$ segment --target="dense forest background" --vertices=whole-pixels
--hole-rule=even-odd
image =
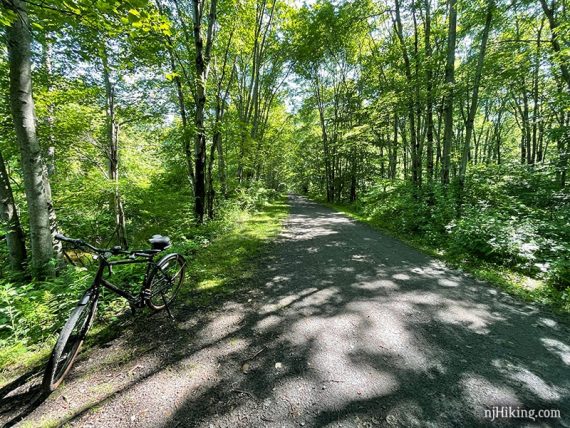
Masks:
[[[70,0],[62,1],[0,0],[0,20],[4,27],[0,60],[0,193],[3,239],[0,243],[2,299],[0,323],[4,343],[22,339],[38,319],[44,320],[38,338],[51,334],[58,322],[52,315],[38,316],[38,308],[49,314],[56,295],[77,296],[68,286],[81,284],[76,272],[63,271],[57,258],[62,249],[51,237],[58,231],[105,246],[137,247],[154,233],[169,234],[185,252],[196,250],[235,219],[235,211],[254,209],[287,189],[336,204],[350,203],[350,210],[400,235],[411,237],[444,257],[468,263],[487,264],[541,281],[539,298],[568,308],[570,301],[570,201],[568,179],[570,148],[570,22],[566,0],[384,0],[291,2],[262,0]]]

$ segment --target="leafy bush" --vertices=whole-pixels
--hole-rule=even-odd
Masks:
[[[381,223],[390,229],[418,235],[428,242],[433,245],[441,245],[441,239],[445,237],[445,227],[454,215],[452,199],[449,195],[445,195],[441,188],[434,186],[433,191],[421,194],[412,185],[407,182],[394,183],[387,180],[381,180],[376,185],[372,186],[363,198],[363,213]]]
[[[555,261],[552,265],[549,272],[548,279],[549,284],[555,288],[561,291],[565,290],[570,292],[570,261],[570,257],[566,256]],[[568,294],[570,298],[570,293]]]
[[[5,281],[0,282],[0,345],[6,346],[15,342],[34,343],[45,339],[60,328],[79,297],[82,290],[86,289],[91,278],[87,269],[70,266],[62,271],[61,275],[51,281],[22,284]]]
[[[274,200],[279,195],[277,190],[265,188],[260,182],[255,182],[247,188],[241,187],[236,190],[236,196],[235,200],[241,209],[250,210],[258,210],[264,206],[268,202]]]
[[[537,254],[546,243],[537,230],[537,225],[531,221],[518,219],[514,217],[506,217],[501,213],[493,210],[481,211],[471,209],[460,219],[449,224],[447,229],[450,235],[449,244],[449,251],[455,254],[467,254],[485,260],[513,267],[517,267],[530,271],[534,269],[537,261]]]
[[[469,174],[461,200],[463,204],[459,210],[458,188],[452,183],[446,190],[441,184],[433,182],[419,190],[407,181],[380,180],[370,185],[358,204],[354,204],[354,209],[394,232],[411,235],[432,247],[442,250],[455,259],[491,263],[536,277],[547,279],[549,285],[565,292],[549,295],[562,299],[570,281],[570,193],[560,190],[550,175],[540,168],[514,164],[504,165],[478,165],[470,167]]]

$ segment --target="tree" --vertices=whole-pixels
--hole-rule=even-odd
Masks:
[[[5,238],[7,243],[9,259],[12,269],[19,271],[24,271],[26,264],[27,255],[25,244],[25,237],[20,222],[10,183],[8,174],[2,154],[0,152],[0,217],[5,225]]]
[[[424,0],[425,10],[425,22],[424,26],[425,38],[426,75],[426,86],[427,92],[426,109],[427,107],[426,118],[427,160],[426,167],[429,180],[432,180],[434,175],[434,130],[433,107],[433,79],[434,75],[433,70],[433,62],[431,38],[431,0]]]
[[[456,0],[449,0],[448,5],[448,18],[447,53],[445,69],[445,82],[446,86],[443,106],[444,124],[443,149],[442,162],[441,179],[443,184],[449,184],[450,180],[450,161],[453,138],[453,118],[455,74],[455,59],[457,19]]]
[[[107,148],[106,153],[108,160],[108,177],[112,184],[113,188],[110,207],[111,206],[114,212],[115,224],[115,231],[120,246],[126,249],[128,246],[125,214],[119,186],[119,124],[116,117],[115,88],[111,81],[110,75],[111,73],[107,49],[107,44],[103,42],[100,52],[102,67],[105,92],[106,130]]]
[[[233,36],[233,30],[229,36],[223,56],[220,75],[216,79],[215,107],[212,138],[212,142],[207,169],[207,204],[208,218],[214,219],[214,207],[215,193],[213,170],[216,152],[218,156],[218,166],[222,196],[227,199],[227,182],[225,166],[224,153],[222,145],[222,127],[224,116],[226,112],[228,98],[235,71],[235,56],[232,64],[228,64],[230,59],[230,49]],[[226,82],[227,68],[229,65],[230,72]]]
[[[206,144],[205,119],[204,115],[207,98],[206,88],[209,71],[210,59],[214,36],[214,27],[216,19],[217,0],[211,0],[209,13],[207,17],[207,27],[205,45],[202,31],[204,8],[205,4],[203,0],[193,0],[193,16],[196,70],[196,98],[195,121],[196,134],[195,139],[195,184],[194,193],[195,205],[194,209],[197,222],[202,223],[204,218],[206,198],[206,185],[205,180],[206,174]]]
[[[408,120],[410,129],[412,166],[412,181],[417,187],[421,186],[421,180],[422,174],[420,138],[417,132],[417,126],[415,113],[416,105],[420,101],[412,95],[416,92],[411,90],[408,99]],[[395,31],[401,46],[404,65],[405,74],[408,87],[412,88],[415,84],[413,80],[411,64],[404,38],[400,10],[400,4],[399,0],[395,0],[395,19],[394,23]],[[414,23],[415,21],[415,11],[414,13]]]
[[[30,235],[32,266],[34,273],[40,277],[50,276],[54,273],[49,261],[53,256],[52,234],[50,229],[49,198],[46,189],[46,183],[48,179],[45,174],[45,167],[36,132],[36,123],[34,101],[32,94],[31,55],[30,47],[31,39],[26,3],[20,0],[11,0],[6,6],[16,13],[18,17],[7,29],[7,41],[10,69],[10,98],[12,114],[18,143],[20,150],[21,163],[27,202],[30,228]]]
[[[465,135],[465,139],[459,171],[459,177],[460,187],[463,188],[465,183],[465,176],[471,148],[471,141],[473,134],[475,116],[477,111],[479,96],[479,89],[482,77],[483,67],[493,15],[493,11],[495,6],[493,0],[488,1],[485,23],[481,36],[481,44],[478,55],[471,98],[471,103],[467,115]]]
[[[556,55],[561,56],[557,61],[559,65],[563,80],[564,80],[567,86],[568,90],[570,90],[570,71],[564,57],[563,50],[567,50],[569,49],[566,43],[563,48],[560,42],[560,26],[556,13],[558,6],[557,1],[553,0],[550,6],[547,4],[546,0],[540,0],[541,6],[548,20],[550,27],[552,49]],[[563,7],[563,13],[565,13],[565,8]]]

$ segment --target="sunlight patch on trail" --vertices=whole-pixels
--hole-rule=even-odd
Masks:
[[[471,407],[481,409],[486,408],[490,408],[498,403],[501,405],[522,406],[523,404],[520,400],[515,392],[512,388],[502,385],[498,385],[480,375],[469,373],[465,373],[459,381],[460,386],[462,387],[466,402],[472,403]]]
[[[512,379],[519,383],[530,390],[534,394],[541,399],[547,401],[556,401],[562,397],[556,387],[548,384],[539,376],[521,365],[512,363],[506,360],[495,360],[492,364]]]
[[[570,366],[570,347],[564,343],[558,340],[549,338],[540,338],[541,341],[548,350],[558,355],[561,359],[566,365]]]

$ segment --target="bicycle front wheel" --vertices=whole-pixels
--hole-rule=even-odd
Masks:
[[[180,288],[184,281],[186,266],[186,262],[183,256],[179,254],[169,254],[161,259],[157,264],[156,268],[151,273],[148,280],[149,288],[149,296],[147,302],[148,306],[154,310],[158,311],[164,309],[166,305],[170,305],[175,299]]]
[[[84,294],[64,326],[55,345],[45,371],[42,385],[42,389],[44,393],[48,394],[55,390],[69,371],[78,353],[82,343],[93,321],[95,315],[98,298],[98,291],[90,290]]]

